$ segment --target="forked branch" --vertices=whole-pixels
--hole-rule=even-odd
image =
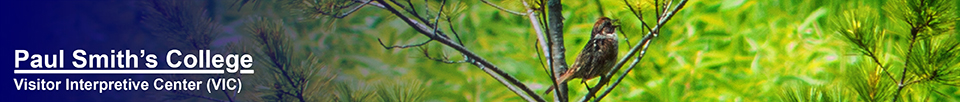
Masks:
[[[417,15],[416,10],[406,10],[409,15],[413,15],[414,18],[400,11],[392,5],[400,5],[393,2],[389,2],[382,0],[376,0],[378,3],[368,3],[380,5],[379,7],[387,10],[398,17],[410,26],[420,33],[430,38],[431,40],[439,42],[444,45],[453,48],[465,56],[467,60],[463,62],[470,63],[480,68],[503,84],[509,89],[528,101],[545,101],[537,94],[515,78],[500,69],[476,54],[457,43],[448,37],[442,32],[436,30],[436,23],[432,24],[425,22],[423,18]],[[357,1],[361,3],[366,1]],[[408,6],[412,6],[409,3]]]

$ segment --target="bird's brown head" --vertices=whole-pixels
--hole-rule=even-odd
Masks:
[[[616,38],[616,29],[620,26],[617,24],[618,20],[612,19],[605,17],[601,17],[595,24],[593,29],[591,33],[592,33],[591,37],[593,37],[604,36],[601,38],[612,37]]]

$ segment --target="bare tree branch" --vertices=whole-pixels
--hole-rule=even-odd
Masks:
[[[402,48],[417,47],[422,46],[432,41],[434,40],[429,40],[425,41],[422,43],[407,45],[401,45],[387,46],[383,43],[381,39],[378,39],[378,41],[382,47],[386,48],[384,49]]]
[[[561,0],[549,0],[546,4],[547,9],[548,27],[548,33],[547,37],[549,41],[547,42],[549,46],[551,58],[548,58],[548,60],[552,60],[552,74],[551,74],[554,79],[558,78],[562,75],[556,73],[562,73],[567,70],[567,66],[565,58],[565,48],[563,42],[563,21]],[[560,82],[556,87],[557,91],[555,99],[561,102],[564,102],[568,101],[568,97],[566,97],[567,91],[567,87],[566,82]]]
[[[528,101],[544,101],[541,97],[531,90],[524,84],[519,81],[492,64],[481,57],[475,54],[464,47],[456,43],[447,37],[444,37],[443,32],[432,32],[431,24],[427,24],[409,17],[400,12],[392,6],[388,6],[390,4],[383,0],[377,0],[377,2],[384,5],[381,7],[391,12],[413,28],[417,31],[424,35],[429,37],[433,40],[435,40],[458,51],[467,57],[469,60],[465,61],[471,63],[483,70],[503,84],[518,95]],[[412,14],[415,16],[417,14]],[[414,13],[409,11],[407,12]]]
[[[465,63],[470,60],[465,57],[465,59],[464,60],[456,61],[450,61],[446,55],[441,53],[441,57],[431,57],[431,56],[428,49],[423,47],[422,46],[434,40],[428,40],[422,43],[407,45],[403,45],[387,46],[383,43],[381,39],[377,39],[380,44],[380,45],[387,49],[400,48],[419,47],[421,48],[419,50],[423,53],[426,58],[432,60],[449,64],[460,63]],[[437,33],[435,32],[439,32],[439,26],[438,28],[440,18],[443,11],[443,9],[441,9],[438,13],[435,19],[434,24],[438,24],[433,26],[433,28],[432,32]],[[463,41],[459,41],[459,34],[456,33],[452,28],[453,28],[452,24],[448,23],[451,29],[450,30],[457,36],[458,40],[460,43],[461,46]],[[444,7],[446,2],[442,1],[440,8]],[[446,20],[450,22],[449,16]]]

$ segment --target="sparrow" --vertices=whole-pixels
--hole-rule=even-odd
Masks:
[[[601,17],[595,23],[592,30],[590,39],[576,58],[574,63],[569,69],[562,73],[560,77],[556,79],[556,82],[562,83],[577,78],[581,78],[584,83],[588,80],[605,74],[609,72],[616,62],[618,51],[618,38],[615,32],[619,25],[615,25],[616,20],[613,20],[606,17]],[[548,94],[557,86],[551,85],[544,94]]]

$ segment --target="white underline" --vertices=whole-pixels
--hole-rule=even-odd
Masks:
[[[168,69],[162,70],[109,70],[93,69],[88,70],[14,70],[14,74],[227,74],[225,70],[221,69],[217,70],[172,70]],[[240,70],[239,73],[242,74],[253,74],[255,70]]]

